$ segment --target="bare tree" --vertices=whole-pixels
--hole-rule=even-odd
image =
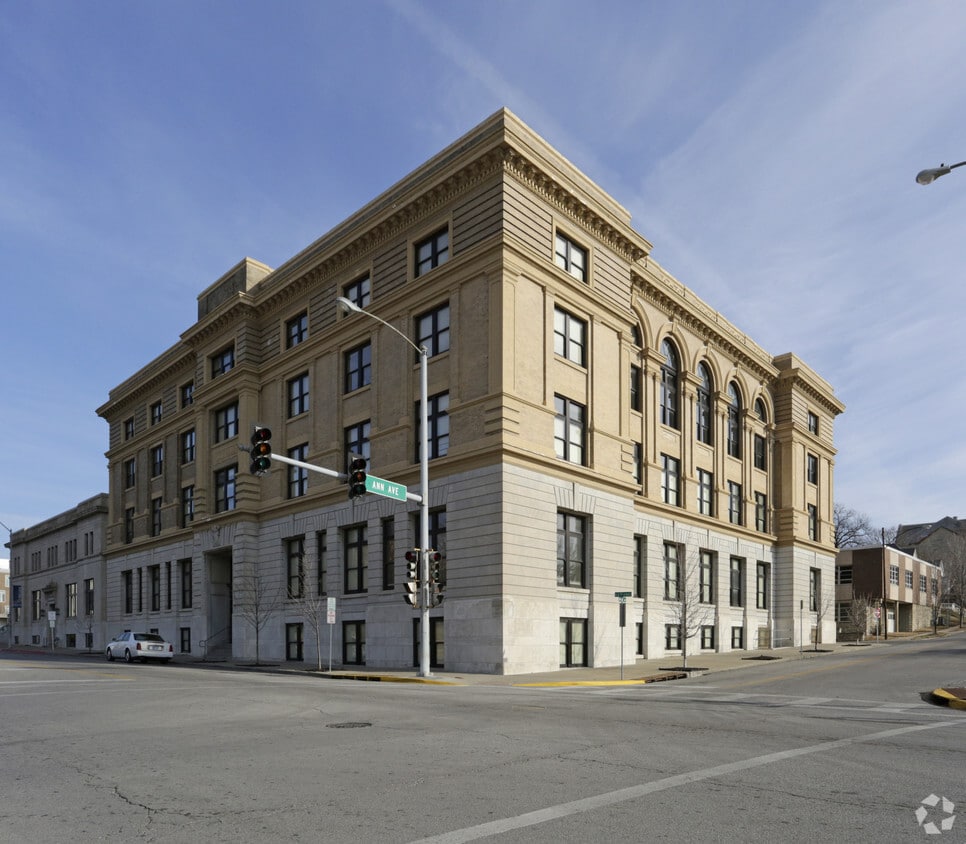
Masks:
[[[818,651],[818,646],[820,642],[821,636],[822,623],[828,612],[834,604],[834,589],[821,590],[815,597],[815,618],[814,651]]]
[[[698,635],[703,627],[714,623],[715,615],[714,603],[716,590],[714,578],[717,573],[713,567],[714,560],[709,551],[707,560],[702,560],[702,553],[693,546],[686,553],[684,561],[680,557],[684,546],[671,546],[677,548],[675,560],[666,560],[666,596],[675,602],[668,610],[668,620],[678,627],[680,634],[683,668],[687,670],[688,641]]]
[[[846,620],[857,632],[859,642],[863,642],[868,629],[869,612],[873,604],[871,597],[868,595],[860,595],[856,594],[853,587],[851,600],[847,607],[847,613]]]
[[[251,625],[255,633],[255,664],[260,665],[260,633],[277,610],[282,600],[281,592],[275,585],[268,582],[264,574],[256,569],[253,573],[236,578],[234,588],[234,609],[239,616]]]
[[[878,544],[889,545],[894,543],[898,532],[898,527],[875,527],[867,515],[837,502],[833,508],[834,532],[834,540],[836,548],[847,548]]]
[[[321,634],[323,629],[327,624],[328,598],[319,594],[317,589],[313,591],[311,585],[301,564],[298,576],[297,593],[293,593],[288,596],[294,600],[296,607],[313,631],[315,637],[317,657],[317,667],[320,672],[323,668],[322,661]]]
[[[951,559],[943,561],[943,590],[947,601],[958,605],[959,619],[959,625],[963,627],[964,617],[964,603],[966,603],[966,535],[956,534],[951,547]]]

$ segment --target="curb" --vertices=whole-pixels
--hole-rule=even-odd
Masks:
[[[684,672],[675,672],[635,679],[625,680],[593,680],[583,681],[579,680],[567,681],[554,681],[519,683],[511,683],[515,687],[569,687],[580,686],[595,687],[618,686],[632,686],[678,679],[687,679],[690,675]]]
[[[931,698],[933,703],[950,708],[962,711],[966,711],[966,701],[946,690],[941,688],[937,688],[930,693]]]

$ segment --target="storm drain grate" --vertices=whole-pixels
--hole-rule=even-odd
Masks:
[[[363,728],[372,726],[371,722],[356,721],[358,722],[344,722],[327,724],[326,727],[331,728],[340,729]]]

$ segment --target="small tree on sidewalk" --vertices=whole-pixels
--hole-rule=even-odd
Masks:
[[[678,628],[682,654],[682,667],[687,670],[688,642],[700,633],[703,627],[714,623],[715,615],[714,597],[715,593],[715,559],[711,551],[697,550],[694,546],[682,557],[682,545],[665,545],[665,599],[674,602],[667,610],[668,621]]]
[[[255,633],[255,664],[260,665],[260,633],[277,610],[282,600],[281,592],[276,585],[269,583],[265,574],[255,569],[251,573],[237,577],[234,586],[234,608],[236,613],[252,627]]]
[[[321,633],[327,623],[328,598],[318,593],[318,589],[313,590],[303,566],[300,566],[298,577],[298,590],[289,597],[294,599],[296,607],[314,633],[317,657],[317,670],[323,671],[322,659]]]
[[[858,642],[863,642],[865,636],[868,631],[869,613],[872,606],[872,598],[868,595],[857,595],[853,589],[851,600],[847,605],[846,618],[847,623],[857,631]]]

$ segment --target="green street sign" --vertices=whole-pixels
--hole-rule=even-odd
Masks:
[[[625,592],[616,592],[614,593],[615,597],[622,598],[626,598],[631,596],[631,592],[627,591]]]
[[[366,492],[370,492],[379,495],[401,501],[407,500],[407,487],[372,475],[367,475],[365,484]]]

